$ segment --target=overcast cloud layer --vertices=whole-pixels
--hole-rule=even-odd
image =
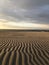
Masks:
[[[9,21],[19,22],[23,21],[24,22],[34,23],[43,24],[49,24],[49,0],[0,0],[0,19],[5,19]]]

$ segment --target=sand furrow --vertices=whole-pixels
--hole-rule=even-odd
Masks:
[[[49,40],[47,40],[48,38],[44,38],[44,37],[38,37],[38,36],[36,37],[36,34],[35,37],[34,36],[33,37],[31,36],[31,37],[29,36],[29,37],[26,36],[25,38],[22,37],[22,39],[21,39],[21,35],[20,38],[19,37],[10,37],[10,38],[7,37],[7,38],[4,39],[4,38],[0,38],[0,65],[49,65],[49,48],[48,48],[49,47]],[[30,37],[30,38],[29,38]]]
[[[8,65],[8,61],[10,53],[8,52],[7,52],[4,57],[2,63],[2,65]]]
[[[22,65],[24,64],[24,65],[28,65],[28,57],[26,52],[26,43],[25,44],[23,44],[25,46],[23,47],[24,49],[22,49],[23,55],[24,55],[24,58],[23,58],[23,64]],[[25,63],[25,64],[24,63]]]
[[[30,60],[30,56],[28,52],[28,44],[26,42],[26,51],[27,59],[28,65],[31,65]]]
[[[31,45],[29,50],[30,50],[31,59],[32,63],[32,65],[37,65],[35,61],[34,62],[35,57],[34,50],[32,48],[32,44],[29,45]]]
[[[25,61],[24,63],[25,59],[24,52],[23,53],[24,47],[23,41],[21,44],[21,48],[20,51],[22,59],[21,64],[21,65],[25,65]]]
[[[2,64],[2,60],[3,60],[5,54],[4,50],[4,48],[0,54],[0,65]]]
[[[48,61],[47,61],[47,58],[45,57],[44,56],[41,50],[37,49],[37,47],[34,48],[38,51],[38,56],[40,61],[42,61],[42,62],[44,65],[47,65]],[[46,58],[46,59],[45,58]]]
[[[39,56],[38,52],[34,46],[33,45],[34,55],[35,56],[34,61],[35,61],[37,65],[42,65],[43,63],[43,59]],[[45,64],[45,63],[44,62],[44,64]]]
[[[19,51],[18,53],[19,49],[20,51],[21,45],[20,43],[16,52],[16,65],[19,65]]]
[[[37,65],[41,64],[40,65],[44,64],[42,65],[45,65],[45,62],[44,61],[38,53],[38,51],[35,46],[31,47],[33,48],[35,56],[35,60],[37,64]]]
[[[33,57],[30,51],[30,44],[28,44],[28,51],[29,59],[30,65],[34,65],[35,63],[33,61]]]
[[[15,54],[13,50],[11,53],[10,59],[9,57],[9,65],[15,65],[14,62],[15,58]]]

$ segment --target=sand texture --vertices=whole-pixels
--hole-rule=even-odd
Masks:
[[[49,32],[17,32],[15,31],[16,32],[7,31],[9,32],[5,31],[7,32],[2,31],[1,33],[0,31],[0,65],[49,65]]]

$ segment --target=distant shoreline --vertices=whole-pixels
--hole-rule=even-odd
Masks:
[[[49,32],[49,30],[31,30],[25,29],[27,30],[22,30],[10,29],[0,29],[0,33],[2,31],[11,31],[22,32]]]

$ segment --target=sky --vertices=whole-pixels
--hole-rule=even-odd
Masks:
[[[47,30],[48,29],[49,31],[49,0],[0,0],[0,29],[30,29],[34,30],[35,29],[46,29]]]

